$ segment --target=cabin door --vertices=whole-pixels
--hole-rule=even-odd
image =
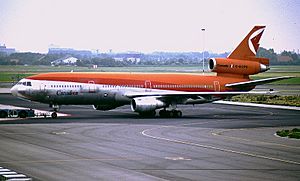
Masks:
[[[44,83],[41,83],[40,86],[40,91],[45,92],[46,86]]]
[[[89,93],[95,93],[96,88],[95,83],[94,81],[88,81]]]
[[[150,80],[146,80],[145,83],[145,91],[149,92],[150,90],[151,92],[152,85]]]
[[[220,92],[220,86],[219,81],[214,81],[214,89],[216,92]]]

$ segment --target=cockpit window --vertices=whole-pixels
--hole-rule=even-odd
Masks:
[[[31,82],[26,82],[26,86],[32,86]]]

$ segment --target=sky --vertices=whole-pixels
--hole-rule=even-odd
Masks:
[[[277,53],[285,50],[298,51],[300,47],[300,0],[294,0],[75,0],[0,0],[0,43],[23,52],[28,51],[46,53],[49,47],[55,47],[91,50],[99,50],[99,52],[108,52],[111,48],[113,52],[136,51],[144,53],[158,51],[183,52],[195,52],[204,50],[217,53],[231,52],[255,25],[266,25],[266,29],[260,43],[262,47],[273,48]],[[205,31],[200,30],[205,27]]]

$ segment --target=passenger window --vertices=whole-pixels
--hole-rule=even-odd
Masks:
[[[32,86],[31,82],[27,82],[27,86]]]

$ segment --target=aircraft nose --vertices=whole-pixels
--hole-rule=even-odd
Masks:
[[[11,93],[13,96],[17,96],[18,90],[18,88],[16,84],[15,86],[14,86],[10,89]]]

